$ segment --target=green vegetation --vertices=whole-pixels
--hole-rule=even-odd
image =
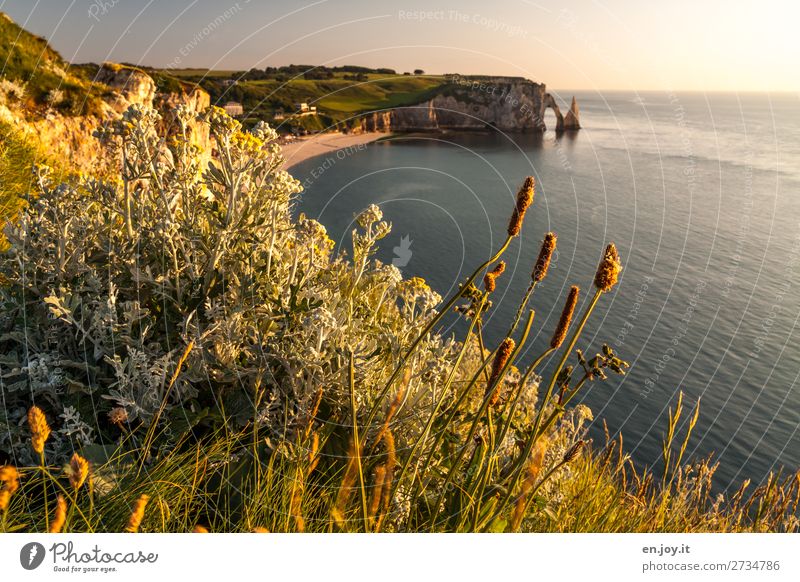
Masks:
[[[504,241],[490,258],[473,258],[477,268],[445,302],[419,278],[404,279],[396,268],[373,260],[376,246],[392,229],[375,205],[357,217],[351,257],[336,254],[322,224],[290,212],[300,184],[282,170],[277,134],[262,123],[249,132],[216,107],[204,114],[220,155],[203,169],[183,130],[167,143],[157,137],[155,111],[133,105],[120,120],[97,133],[109,152],[125,160],[120,177],[106,181],[83,178],[62,182],[42,167],[36,174],[37,195],[8,234],[11,249],[0,255],[0,329],[4,406],[0,413],[0,443],[15,463],[0,467],[0,529],[7,531],[553,531],[798,531],[799,474],[775,475],[751,493],[746,485],[727,500],[712,494],[713,462],[683,459],[699,409],[687,414],[680,399],[667,425],[660,474],[635,469],[620,440],[597,447],[586,441],[585,422],[593,416],[585,406],[569,406],[576,396],[609,373],[624,374],[627,364],[606,344],[591,358],[581,333],[594,308],[615,285],[623,265],[613,244],[608,245],[595,275],[586,307],[577,313],[579,288],[571,289],[548,349],[532,358],[523,354],[533,326],[537,286],[544,284],[557,237],[548,232],[513,323],[499,346],[484,346],[482,328],[510,241],[519,234],[534,197],[532,177],[520,188]],[[438,330],[443,317],[454,311],[467,323],[464,337],[443,337]],[[558,368],[539,381],[540,365],[550,354],[558,358]],[[176,122],[185,127],[190,113],[179,108]]]
[[[35,142],[10,125],[0,122],[0,219],[4,223],[15,215],[33,184],[33,165],[42,161],[42,157]]]
[[[22,106],[31,111],[47,107],[51,107],[61,113],[68,115],[90,115],[99,112],[100,102],[107,89],[91,82],[90,69],[71,66],[42,38],[32,34],[16,24],[5,13],[0,13],[0,60],[3,64],[2,77],[20,88],[21,95],[17,96]]]
[[[330,68],[293,65],[292,66],[244,72],[189,70],[168,70],[170,75],[197,83],[210,93],[212,102],[221,105],[229,101],[241,102],[248,117],[246,123],[250,125],[261,119],[268,121],[279,127],[320,130],[351,119],[363,113],[422,102],[435,94],[445,83],[445,78],[440,76],[413,76],[399,75],[388,69],[372,69],[351,66]],[[310,116],[274,120],[276,113],[293,114],[301,101],[318,107],[318,120],[309,120]]]
[[[63,175],[62,164],[52,158],[40,148],[36,139],[16,128],[4,122],[0,122],[0,221],[3,225],[15,216],[31,193],[36,190],[33,170],[36,164],[47,164],[52,168],[56,169]],[[5,247],[5,237],[0,237],[0,247]]]

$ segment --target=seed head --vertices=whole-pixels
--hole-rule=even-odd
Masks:
[[[584,444],[584,440],[578,440],[565,454],[563,458],[563,463],[569,463],[577,458]]]
[[[489,381],[487,387],[487,396],[491,390],[491,396],[490,405],[494,406],[499,398],[499,391],[497,386],[495,386],[502,370],[505,367],[516,344],[512,338],[507,337],[502,342],[496,354],[492,365],[492,369]]]
[[[110,410],[108,414],[108,418],[111,423],[120,427],[128,421],[128,415],[126,410],[122,407],[115,407]]]
[[[606,292],[610,290],[617,282],[620,273],[622,269],[620,258],[614,243],[610,243],[606,248],[603,258],[598,267],[595,278],[595,286],[601,291]]]
[[[536,264],[532,273],[532,280],[537,283],[543,280],[546,275],[554,252],[556,248],[557,236],[552,232],[548,232],[545,237],[541,246],[539,255],[537,259]]]
[[[484,277],[484,286],[486,291],[490,293],[494,291],[496,287],[496,280],[505,270],[505,261],[500,261],[494,268],[493,270],[488,272]]]
[[[557,350],[565,340],[578,299],[579,295],[579,288],[576,286],[572,286],[558,323],[557,327],[551,339],[550,347]]]
[[[125,531],[131,533],[137,533],[143,519],[146,506],[149,499],[149,495],[143,494],[136,501],[132,512],[129,518]]]
[[[526,212],[532,203],[534,198],[534,188],[535,182],[533,176],[528,176],[517,194],[516,203],[508,227],[508,236],[512,237],[516,236],[520,233],[524,217]]]
[[[77,491],[82,486],[88,477],[89,469],[89,464],[87,460],[76,453],[74,453],[70,461],[70,471],[69,480],[72,487]]]
[[[34,405],[28,410],[28,421],[31,434],[31,442],[33,450],[38,454],[43,454],[45,443],[51,434],[51,430],[48,424],[45,416],[42,410],[38,407]]]
[[[0,485],[3,485],[0,489],[0,511],[7,511],[11,498],[19,487],[19,474],[15,467],[8,465],[0,467]]]
[[[67,508],[67,503],[62,495],[58,495],[56,508],[54,517],[50,524],[49,533],[60,533],[66,520]]]

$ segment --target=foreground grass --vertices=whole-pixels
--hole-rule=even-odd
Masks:
[[[127,437],[107,459],[93,464],[76,490],[76,466],[20,468],[20,486],[2,517],[2,531],[49,531],[92,532],[127,531],[158,532],[348,532],[383,531],[380,525],[397,517],[380,513],[380,492],[368,479],[366,490],[366,513],[343,506],[343,492],[359,497],[358,483],[324,469],[329,460],[316,458],[312,442],[300,457],[268,449],[255,432],[247,431],[234,435],[221,432],[195,443],[184,442],[180,451],[145,460],[137,449],[125,452]],[[623,451],[621,438],[596,449],[587,447],[568,464],[557,469],[558,501],[544,488],[553,475],[545,475],[530,490],[521,531],[546,532],[765,532],[798,531],[797,508],[800,493],[800,475],[771,475],[766,484],[750,492],[747,482],[727,500],[710,493],[715,466],[707,460],[679,467],[659,480],[651,473],[637,471]],[[410,520],[406,531],[432,531],[428,527]],[[508,522],[504,520],[486,531],[507,531]],[[461,527],[441,531],[475,531],[467,521]],[[46,513],[42,495],[48,491],[50,512]],[[679,406],[670,423],[675,426],[682,410]]]

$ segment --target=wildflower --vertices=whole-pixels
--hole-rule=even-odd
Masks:
[[[595,277],[595,286],[601,291],[606,292],[610,290],[617,282],[619,274],[622,269],[621,261],[614,243],[610,243],[606,248],[604,256],[599,265]]]
[[[358,215],[356,220],[362,228],[366,228],[373,223],[381,221],[383,217],[381,209],[376,204],[370,204],[362,213]]]
[[[31,442],[33,450],[38,454],[42,455],[44,451],[44,446],[51,433],[51,430],[48,424],[45,416],[42,410],[38,407],[34,405],[28,410],[28,421],[31,433]]]
[[[515,346],[515,342],[512,338],[506,337],[499,347],[492,365],[492,369],[489,381],[487,387],[487,396],[491,393],[490,405],[493,406],[496,404],[499,397],[499,392],[495,386],[502,370],[506,365]]]
[[[70,471],[69,480],[72,487],[77,491],[82,486],[88,477],[89,469],[89,465],[88,461],[76,453],[74,453],[69,463]]]
[[[132,533],[137,533],[143,519],[146,506],[149,499],[149,495],[143,494],[136,501],[132,512],[129,518],[125,531]]]
[[[496,280],[505,270],[505,261],[500,261],[494,268],[493,270],[487,273],[484,277],[484,284],[486,291],[490,293],[494,291],[496,287]]]
[[[518,235],[521,229],[525,213],[532,203],[534,198],[534,186],[535,182],[533,176],[528,176],[519,191],[517,195],[516,203],[508,227],[508,236],[511,237]]]
[[[111,423],[120,427],[128,421],[128,415],[126,410],[122,407],[115,407],[110,410],[108,414],[108,418]]]
[[[553,254],[556,248],[557,236],[553,232],[548,232],[545,236],[544,240],[541,246],[539,255],[532,273],[532,280],[537,283],[543,280],[547,273],[551,260]]]
[[[60,533],[66,520],[67,507],[67,503],[62,495],[58,495],[56,508],[54,517],[50,524],[49,533]]]
[[[559,348],[565,340],[578,299],[579,295],[579,288],[576,286],[572,286],[555,331],[551,339],[550,347],[555,350]]]

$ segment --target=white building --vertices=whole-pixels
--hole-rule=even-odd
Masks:
[[[232,117],[237,117],[243,115],[244,113],[243,107],[241,103],[230,101],[224,105],[224,109],[227,114]]]

